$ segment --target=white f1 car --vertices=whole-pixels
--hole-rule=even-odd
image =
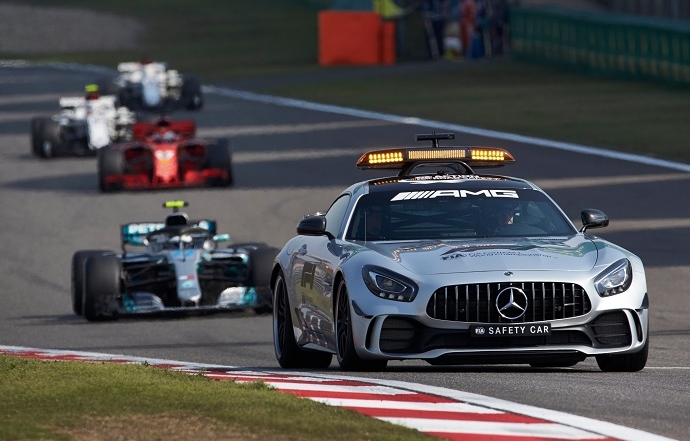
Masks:
[[[136,114],[125,107],[117,105],[117,96],[99,96],[96,85],[88,85],[86,97],[64,97],[59,100],[60,112],[50,117],[34,117],[31,121],[31,142],[34,155],[44,158],[69,155],[82,156],[93,154],[99,149],[113,142],[128,141],[132,139],[132,126],[136,120]]]
[[[118,75],[112,80],[105,80],[99,81],[99,86],[105,91],[118,97],[120,104],[134,110],[166,111],[175,109],[198,110],[203,107],[203,100],[200,83],[195,77],[180,74],[177,70],[168,68],[167,63],[143,61],[145,62],[123,62],[118,65]]]

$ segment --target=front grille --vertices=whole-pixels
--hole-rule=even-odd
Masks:
[[[426,311],[431,318],[459,322],[504,323],[547,321],[582,316],[591,311],[591,303],[584,289],[577,284],[553,282],[524,282],[522,283],[497,283],[456,285],[443,287],[434,292],[428,303]],[[520,288],[524,291],[527,297],[527,306],[525,314],[521,318],[514,320],[508,320],[500,315],[496,306],[496,300],[499,293],[509,286]]]

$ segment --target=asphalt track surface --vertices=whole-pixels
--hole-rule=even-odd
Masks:
[[[473,393],[616,424],[683,441],[690,440],[690,336],[688,288],[690,284],[690,208],[687,203],[690,179],[690,166],[620,157],[602,151],[480,131],[446,124],[388,115],[376,115],[240,93],[227,83],[224,88],[207,88],[205,109],[197,113],[181,113],[175,116],[196,118],[201,136],[227,136],[233,143],[236,185],[229,189],[194,189],[102,194],[97,190],[95,158],[38,159],[30,154],[29,121],[32,116],[55,114],[59,97],[80,94],[85,84],[97,78],[97,72],[66,68],[0,66],[0,191],[2,258],[0,269],[0,345],[106,353],[242,367],[251,370],[279,370],[273,351],[270,317],[244,314],[162,319],[130,319],[100,324],[88,323],[72,313],[70,302],[70,264],[73,251],[94,248],[119,249],[119,225],[126,222],[156,220],[166,215],[160,204],[170,198],[190,201],[189,215],[217,219],[220,232],[229,232],[235,241],[260,240],[279,247],[294,234],[297,221],[305,214],[326,209],[342,188],[375,173],[356,170],[353,163],[368,149],[414,144],[414,134],[452,130],[462,144],[493,145],[510,149],[519,161],[504,172],[534,181],[549,192],[572,219],[578,220],[581,208],[601,208],[611,217],[611,226],[596,233],[638,254],[645,261],[650,298],[651,345],[648,366],[639,373],[601,373],[592,359],[567,369],[533,369],[521,365],[437,367],[421,362],[392,362],[385,373],[346,374],[351,377],[404,382]],[[335,363],[321,374],[343,376]]]

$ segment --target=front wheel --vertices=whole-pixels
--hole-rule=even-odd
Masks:
[[[231,187],[234,183],[234,178],[232,164],[232,152],[230,144],[227,139],[219,139],[208,146],[208,167],[211,169],[215,169],[224,172],[225,176],[221,178],[213,178],[210,183],[212,186],[223,187]]]
[[[37,154],[42,158],[46,159],[51,158],[60,153],[61,144],[60,127],[58,122],[50,118],[44,120],[41,126],[41,143]]]
[[[258,306],[253,309],[258,314],[269,314],[272,310],[271,279],[271,273],[275,259],[280,250],[276,248],[265,245],[257,245],[256,248],[249,248],[250,272],[250,276],[247,284],[254,287],[257,294],[258,302]]]
[[[86,260],[93,256],[98,256],[108,254],[115,254],[107,250],[82,250],[74,253],[72,258],[71,273],[71,292],[72,308],[74,313],[81,316],[83,312],[84,280],[84,271]]]
[[[302,350],[297,344],[294,336],[293,325],[290,306],[284,276],[281,272],[278,276],[273,286],[273,333],[275,354],[280,366],[287,369],[302,368],[325,369],[330,366],[333,356],[329,353]]]
[[[38,157],[42,157],[41,152],[43,144],[43,127],[47,118],[41,117],[35,117],[31,119],[30,131],[31,129],[31,141],[32,153]]]
[[[599,355],[596,356],[597,363],[600,369],[605,372],[636,372],[642,370],[645,366],[648,358],[649,344],[649,336],[647,336],[647,340],[641,350],[635,353],[629,354],[621,354]]]
[[[99,187],[102,192],[110,192],[120,190],[122,189],[122,184],[118,182],[118,183],[109,182],[108,177],[123,175],[125,171],[124,157],[123,152],[106,146],[102,148],[98,151],[98,171]]]
[[[367,360],[360,358],[355,349],[354,344],[349,296],[345,281],[341,280],[337,290],[335,313],[337,359],[341,369],[348,371],[381,371],[385,370],[387,364],[387,360]]]
[[[194,77],[188,77],[184,79],[182,90],[182,98],[184,105],[187,110],[200,110],[203,106],[203,97],[200,82]]]
[[[117,319],[117,298],[120,293],[121,271],[121,264],[118,257],[114,255],[96,255],[89,258],[85,261],[84,276],[84,281],[82,305],[83,309],[83,316],[89,321],[104,321]]]

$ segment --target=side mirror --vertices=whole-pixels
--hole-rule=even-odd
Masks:
[[[580,230],[581,233],[583,233],[589,228],[600,228],[605,227],[609,225],[609,218],[603,211],[596,209],[589,208],[582,210],[581,214],[581,218],[583,226]]]
[[[312,215],[304,218],[298,223],[297,230],[297,234],[301,235],[316,236],[326,235],[333,239],[332,235],[326,231],[326,220],[325,216],[321,215]]]

